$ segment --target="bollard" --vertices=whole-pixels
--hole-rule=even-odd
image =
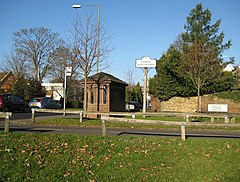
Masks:
[[[83,122],[83,114],[84,113],[80,112],[80,122]]]
[[[184,142],[186,140],[186,136],[185,127],[185,123],[182,123],[181,126],[181,138]]]
[[[35,120],[35,111],[36,110],[32,109],[32,121],[34,124]]]
[[[102,136],[106,136],[107,135],[106,130],[106,123],[104,119],[102,119]]]
[[[135,114],[133,112],[132,117],[132,119],[135,119]]]
[[[187,112],[186,117],[186,122],[189,122],[189,114]]]
[[[229,119],[227,115],[225,115],[224,120],[225,123],[229,123]]]
[[[9,124],[10,126],[9,117],[9,113],[6,113],[5,120],[5,132],[9,132]]]

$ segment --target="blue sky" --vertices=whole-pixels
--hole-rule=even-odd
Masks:
[[[67,26],[76,18],[76,11],[81,16],[86,15],[84,11],[93,11],[97,19],[97,8],[81,9],[76,10],[71,8],[73,4],[95,4],[100,2],[101,8],[101,18],[112,38],[112,42],[111,47],[115,50],[109,55],[108,59],[112,62],[111,67],[105,71],[125,81],[128,68],[135,69],[135,79],[142,83],[143,77],[143,71],[139,68],[135,68],[135,60],[147,56],[154,58],[159,59],[164,52],[166,52],[170,44],[174,42],[178,34],[184,31],[184,26],[186,19],[190,12],[198,3],[202,3],[204,8],[209,8],[212,13],[212,23],[219,19],[223,20],[219,32],[223,31],[225,34],[225,42],[230,39],[232,40],[232,47],[223,54],[227,57],[235,57],[235,65],[240,65],[240,1],[238,0],[0,0],[0,54],[11,51],[12,45],[12,41],[13,33],[18,31],[22,28],[29,28],[42,26],[48,28],[53,32],[58,32],[64,40],[68,30]],[[155,74],[155,69],[149,70],[149,78]]]

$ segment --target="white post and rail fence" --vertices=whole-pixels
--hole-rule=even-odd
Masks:
[[[184,142],[186,139],[186,128],[189,126],[209,126],[232,127],[240,127],[240,124],[235,124],[235,115],[229,114],[206,114],[184,113],[144,113],[114,112],[107,113],[99,112],[86,112],[80,111],[64,110],[42,109],[32,109],[32,116],[31,121],[32,123],[36,122],[37,117],[37,113],[41,113],[45,112],[50,113],[61,113],[79,115],[79,122],[83,122],[84,119],[83,116],[101,115],[101,120],[102,136],[107,136],[107,130],[106,123],[111,122],[119,122],[138,123],[166,125],[174,125],[180,127],[181,137]],[[176,121],[164,121],[145,119],[147,118],[140,119],[136,119],[136,116],[156,116],[175,117],[182,118],[182,122]],[[11,123],[10,118],[13,113],[3,112],[0,115],[1,118],[5,118],[5,132],[9,132],[10,124]],[[192,122],[197,120],[200,118],[210,118],[211,122]],[[13,123],[22,123],[20,122],[14,121]],[[62,118],[66,116],[61,115]]]

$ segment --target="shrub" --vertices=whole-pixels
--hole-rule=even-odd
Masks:
[[[71,101],[70,102],[71,108],[82,108],[83,106],[83,104],[78,100],[73,100]]]

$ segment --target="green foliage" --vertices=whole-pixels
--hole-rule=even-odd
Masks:
[[[181,60],[180,69],[182,73],[188,76],[192,81],[195,87],[198,91],[200,93],[201,88],[208,84],[212,83],[215,80],[219,80],[219,75],[223,72],[222,55],[223,51],[229,49],[231,45],[230,39],[227,43],[223,43],[224,36],[223,32],[219,34],[218,33],[221,21],[219,20],[212,24],[211,23],[211,13],[209,9],[203,9],[202,4],[197,4],[195,8],[191,11],[189,16],[187,18],[187,22],[184,27],[186,32],[182,33],[182,48],[183,52]]]
[[[129,85],[126,90],[126,101],[137,101],[141,106],[143,102],[143,96],[140,84],[138,81],[137,85]]]
[[[220,92],[227,91],[234,87],[236,84],[236,77],[234,73],[230,72],[223,72],[220,76],[219,74],[219,79],[216,79],[214,80],[210,83],[206,85],[202,88],[202,94],[210,94]]]
[[[71,100],[70,102],[71,108],[83,108],[83,103],[78,100]]]
[[[220,98],[227,99],[229,99],[237,103],[240,103],[240,91],[238,90],[232,90],[234,91],[230,91],[215,93],[214,95]]]
[[[32,98],[34,97],[38,97],[45,96],[45,93],[41,85],[41,82],[37,81],[33,79],[26,79],[23,77],[19,77],[14,83],[12,87],[10,92],[13,94],[19,95],[24,98],[24,99],[28,101]]]
[[[239,181],[240,160],[239,153],[240,144],[238,140],[234,139],[196,139],[190,138],[186,142],[182,142],[179,138],[137,137],[102,137],[96,136],[64,135],[54,135],[13,133],[6,134],[0,132],[0,181],[100,181],[180,181],[210,181]]]
[[[167,53],[162,56],[157,62],[156,71],[157,73],[154,78],[150,80],[149,84],[150,90],[150,92],[162,100],[167,100],[175,96],[188,96],[193,95],[196,93],[194,89],[190,79],[186,77],[182,76],[178,73],[178,67],[180,63],[180,59],[181,53],[172,47],[170,47],[167,52]]]
[[[231,45],[231,41],[223,44],[224,33],[218,34],[218,32],[221,21],[219,20],[215,23],[211,25],[211,13],[209,9],[204,10],[201,4],[197,4],[195,8],[192,10],[187,18],[187,22],[185,26],[186,31],[179,36],[177,41],[172,45],[170,47],[166,53],[157,61],[156,74],[154,78],[151,79],[149,83],[150,93],[156,96],[161,100],[167,100],[175,96],[180,96],[184,97],[200,95],[224,91],[231,89],[236,83],[235,75],[233,73],[223,72],[223,68],[224,64],[221,57],[223,51],[228,49]]]

